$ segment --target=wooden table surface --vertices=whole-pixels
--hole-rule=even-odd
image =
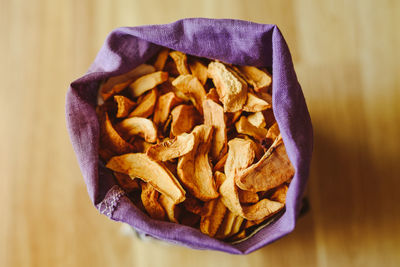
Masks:
[[[213,0],[201,1],[175,0],[163,1],[100,0],[96,1],[0,0],[0,79],[1,83],[0,98],[1,129],[0,134],[0,202],[2,206],[0,218],[0,266],[203,266],[387,266],[400,266],[400,165],[399,161],[400,143],[400,1],[393,0],[325,1],[312,0],[296,1],[217,1]],[[64,114],[65,96],[69,83],[85,73],[109,32],[116,27],[171,22],[184,17],[238,18],[263,23],[275,23],[280,27],[292,52],[296,70],[310,110],[315,132],[315,145],[308,194],[312,210],[299,221],[294,232],[275,243],[246,256],[236,256],[210,251],[198,251],[151,242],[144,242],[123,233],[120,224],[109,220],[96,211],[91,204],[66,130]]]

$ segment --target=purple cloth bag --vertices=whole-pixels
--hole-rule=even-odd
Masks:
[[[87,74],[72,83],[66,95],[66,117],[68,130],[91,200],[98,210],[113,220],[124,222],[141,232],[161,240],[197,249],[217,250],[235,254],[247,254],[262,247],[287,234],[293,230],[301,207],[302,195],[305,189],[308,177],[313,143],[312,125],[303,94],[297,79],[288,47],[278,27],[274,25],[258,24],[245,21],[223,19],[223,20],[197,18],[180,20],[170,24],[118,28],[110,33]],[[273,76],[273,100],[274,112],[289,157],[296,171],[287,193],[286,210],[280,218],[265,227],[247,240],[234,244],[227,243],[210,237],[193,228],[168,222],[157,221],[150,218],[133,205],[122,189],[115,182],[111,172],[104,167],[98,156],[99,136],[99,125],[95,111],[97,100],[97,93],[100,83],[107,78],[124,73],[143,63],[159,50],[163,46],[189,54],[201,57],[205,57],[239,65],[263,66],[272,68]]]

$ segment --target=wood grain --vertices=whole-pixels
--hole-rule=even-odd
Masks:
[[[160,1],[107,1],[0,0],[0,59],[0,108],[1,114],[0,183],[0,201],[2,208],[0,219],[0,266],[216,266],[396,266],[400,266],[400,169],[399,165],[400,137],[400,2],[395,0],[321,1],[314,0],[292,1],[217,1],[213,0],[197,1],[180,0]],[[116,27],[171,22],[184,17],[238,18],[263,23],[275,23],[280,27],[292,52],[296,69],[308,103],[315,131],[315,148],[308,193],[312,210],[301,220],[292,234],[248,256],[233,256],[218,252],[196,251],[155,242],[144,242],[121,233],[120,225],[99,214],[91,205],[66,131],[64,115],[65,94],[69,83],[85,73],[109,32]]]

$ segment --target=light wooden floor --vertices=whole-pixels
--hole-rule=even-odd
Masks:
[[[0,266],[220,266],[400,266],[400,72],[400,1],[332,1],[305,0],[301,1],[217,1],[213,0],[201,1],[178,0],[162,1],[117,0],[111,1],[0,0],[0,120],[1,124],[0,137]],[[66,131],[64,115],[65,94],[69,83],[84,74],[110,31],[115,27],[171,22],[181,17],[237,18],[278,25],[286,38],[293,55],[295,66],[309,106],[315,130],[315,148],[308,193],[312,207],[311,212],[300,221],[294,233],[248,256],[233,256],[217,252],[198,251],[146,242],[121,234],[120,225],[100,215],[91,205]]]

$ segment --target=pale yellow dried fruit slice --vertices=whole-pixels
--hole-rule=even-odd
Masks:
[[[217,231],[223,220],[226,212],[227,210],[220,198],[217,198],[212,200],[205,203],[205,207],[208,211],[207,215],[201,217],[200,225],[200,229],[202,233],[206,234],[212,237],[217,233]]]
[[[226,112],[234,112],[242,110],[247,98],[247,85],[243,83],[231,72],[225,67],[225,65],[219,62],[211,62],[208,66],[208,75],[213,81],[216,87],[217,92],[220,100],[223,104],[224,110]]]
[[[194,76],[189,74],[185,75],[181,75],[176,78],[172,83],[173,86],[180,92],[190,99],[190,100],[196,108],[202,115],[203,111],[202,103],[206,95],[205,89],[198,79]]]
[[[223,239],[227,237],[230,233],[232,231],[232,227],[237,216],[228,210],[225,214],[224,218],[215,236],[215,237],[219,239]]]
[[[246,102],[244,106],[243,105],[243,110],[247,112],[257,112],[265,110],[271,108],[272,106],[271,104],[251,93],[248,93]]]
[[[208,153],[211,145],[211,141],[213,130],[212,126],[200,125],[194,128],[192,132],[195,138],[195,143],[192,151],[179,158],[177,169],[178,175],[181,181],[193,196],[203,201],[207,201],[218,197],[218,192],[217,192],[211,166],[208,157]]]
[[[147,151],[147,155],[155,160],[160,161],[165,161],[176,158],[180,157],[188,153],[192,150],[194,146],[195,138],[192,133],[188,134],[184,133],[179,135],[172,139],[167,139],[161,142],[150,147]]]
[[[256,192],[269,190],[282,184],[292,178],[295,171],[287,155],[286,150],[281,138],[279,136],[261,159],[256,163],[237,174],[235,178],[237,186],[241,189]]]
[[[154,67],[150,65],[142,64],[128,72],[127,73],[109,78],[105,83],[103,83],[100,89],[100,93],[103,99],[106,100],[113,95],[120,92],[124,89],[129,86],[130,83],[136,79],[144,75],[152,73],[156,71]]]
[[[283,184],[278,187],[277,187],[275,192],[271,195],[270,199],[274,201],[277,201],[281,203],[285,203],[286,201],[286,196],[288,188],[289,187],[285,184]]]
[[[263,114],[261,113],[263,112],[256,112],[252,114],[251,114],[247,117],[248,121],[249,122],[253,125],[258,128],[264,128],[266,125],[265,119]]]
[[[242,206],[240,202],[237,188],[235,184],[235,177],[237,173],[246,168],[252,163],[255,157],[255,151],[254,142],[238,138],[234,138],[227,143],[229,148],[227,161],[225,165],[225,170],[226,178],[219,190],[221,195],[221,199],[227,208],[234,214],[250,220],[256,220],[264,218],[276,212],[282,208],[283,204],[265,199],[262,200],[250,206]]]
[[[158,54],[156,59],[153,65],[157,71],[161,71],[163,70],[169,54],[169,49],[167,48],[162,48]]]
[[[227,142],[227,132],[223,107],[218,104],[210,99],[204,99],[203,104],[204,124],[207,125],[213,126],[214,130],[214,135],[212,140],[211,151],[211,157],[216,160],[217,160],[221,157],[221,153],[225,154]]]
[[[100,128],[100,151],[102,154],[103,159],[108,160],[110,157],[127,153],[134,151],[134,147],[123,139],[114,128],[106,112],[102,112],[99,116]]]
[[[158,201],[159,194],[151,184],[142,182],[141,185],[142,189],[141,194],[141,199],[145,209],[150,216],[151,218],[159,220],[164,220],[166,215],[164,210],[160,203]]]
[[[181,134],[190,132],[193,128],[196,125],[201,122],[201,117],[194,107],[191,105],[178,105],[173,109],[171,113],[172,117],[171,128],[171,136],[176,136]]]
[[[180,210],[179,206],[177,206],[175,202],[167,196],[161,194],[158,200],[161,205],[164,209],[166,213],[169,220],[169,221],[177,223],[179,223],[178,220],[180,214]]]
[[[147,151],[153,144],[145,141],[144,139],[140,138],[134,137],[134,140],[131,142],[135,149],[135,152],[146,153]]]
[[[185,191],[176,178],[166,167],[159,162],[153,160],[144,153],[131,153],[111,158],[106,167],[114,171],[126,174],[132,177],[137,177],[151,184],[156,190],[172,199],[175,203],[179,203],[185,200]]]
[[[118,118],[122,118],[126,117],[136,104],[128,98],[120,95],[114,95],[114,100],[117,104],[117,112],[116,117]]]
[[[130,137],[137,135],[145,139],[145,141],[152,143],[156,142],[157,138],[157,131],[156,127],[152,121],[148,119],[139,117],[133,117],[125,119],[116,125],[116,129],[123,137],[127,139]]]
[[[257,92],[265,90],[269,87],[270,87],[272,82],[272,78],[270,74],[257,68],[258,67],[250,66],[238,66],[239,69],[248,83],[252,85],[255,91]]]
[[[259,201],[259,197],[257,193],[249,191],[241,190],[239,187],[238,192],[238,194],[240,203],[248,204],[251,203],[255,203]]]
[[[186,54],[183,53],[178,51],[171,51],[169,54],[170,56],[174,61],[176,65],[176,67],[178,71],[181,75],[190,74],[187,63],[187,58]]]
[[[197,60],[193,59],[192,59],[189,64],[189,67],[191,71],[192,75],[193,75],[198,78],[202,85],[205,85],[206,82],[208,77],[207,68],[204,64]]]
[[[136,177],[131,178],[129,175],[117,172],[114,172],[114,176],[116,179],[118,183],[127,193],[140,189],[137,179],[133,179]]]
[[[247,118],[245,116],[241,116],[239,120],[235,124],[236,129],[238,133],[245,134],[253,137],[260,141],[265,139],[268,132],[268,130],[264,128],[260,128],[255,126],[249,122]]]
[[[144,96],[138,104],[136,108],[127,116],[130,117],[142,117],[146,118],[152,115],[156,104],[157,98],[157,90],[158,89],[154,88]]]
[[[174,92],[168,92],[168,93],[161,95],[158,99],[155,109],[153,118],[153,122],[157,125],[161,125],[165,123],[167,120],[170,113],[171,109],[180,104],[183,102],[181,98],[177,97]]]
[[[166,72],[159,71],[149,74],[145,75],[139,78],[129,85],[132,97],[137,97],[141,95],[147,91],[168,80],[168,73]]]

